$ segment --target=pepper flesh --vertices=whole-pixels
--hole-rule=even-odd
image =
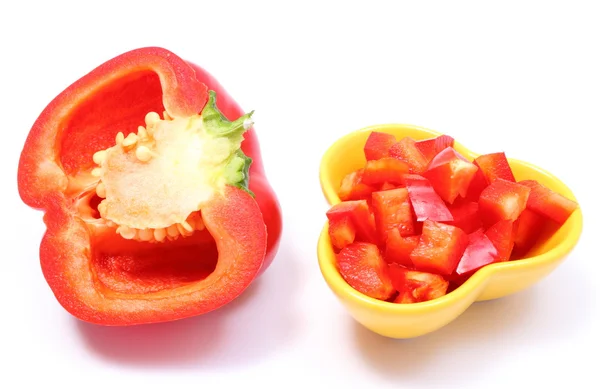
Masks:
[[[44,211],[47,230],[40,247],[41,266],[46,279],[59,302],[73,315],[83,320],[105,325],[124,325],[168,321],[201,314],[218,308],[237,298],[269,265],[277,252],[281,231],[281,215],[278,201],[265,176],[256,135],[237,104],[207,72],[162,48],[142,48],[121,55],[103,64],[71,85],[49,104],[34,123],[22,151],[18,174],[19,191],[23,201],[30,206]],[[144,143],[149,131],[149,121],[156,124],[158,113],[163,113],[165,122],[194,122],[209,105],[209,88],[217,97],[219,119],[225,123],[242,117],[244,134],[215,168],[189,178],[206,177],[201,190],[182,178],[171,188],[183,198],[192,189],[194,203],[174,212],[170,209],[155,217],[168,202],[148,181],[160,182],[166,178],[164,173],[150,178],[157,169],[146,170],[137,180],[116,179],[119,169],[158,162],[152,142]],[[121,162],[131,145],[125,159],[132,163],[119,163],[110,168],[102,165],[110,163],[110,151],[122,146]],[[169,140],[174,127],[165,124],[164,136]],[[176,237],[172,225],[181,226]],[[111,210],[111,205],[123,208],[118,211]],[[141,207],[134,212],[133,202]],[[187,167],[179,173],[191,173]],[[197,166],[207,167],[204,161]],[[120,189],[121,197],[115,195]]]

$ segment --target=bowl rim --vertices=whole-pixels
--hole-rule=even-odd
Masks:
[[[571,215],[573,227],[569,230],[564,240],[547,252],[514,261],[509,261],[490,264],[483,267],[470,276],[462,285],[441,297],[432,300],[410,304],[400,304],[379,300],[365,295],[351,287],[341,276],[335,264],[335,258],[332,252],[328,232],[328,221],[326,220],[319,236],[317,247],[317,254],[320,270],[326,281],[336,294],[341,293],[355,301],[372,309],[397,313],[420,313],[444,308],[464,299],[476,289],[484,286],[494,273],[517,269],[525,271],[529,269],[562,261],[576,245],[582,233],[583,219],[580,204],[575,212]],[[435,137],[443,134],[442,133],[423,127],[410,124],[394,123],[372,125],[352,131],[336,140],[326,151],[322,157],[319,169],[319,178],[323,194],[330,206],[342,202],[337,195],[334,185],[328,173],[328,164],[335,163],[332,156],[350,140],[366,132],[389,129],[406,129],[415,130]],[[560,190],[570,198],[577,201],[570,188],[557,177],[548,171],[531,163],[512,158],[507,158],[509,162],[519,164],[549,178],[556,183]],[[461,143],[455,140],[455,145],[466,151],[469,157],[474,158],[479,155]]]

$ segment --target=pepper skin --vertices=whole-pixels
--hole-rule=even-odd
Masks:
[[[266,178],[257,137],[250,118],[212,76],[199,67],[162,48],[148,47],[124,53],[99,66],[64,90],[44,109],[33,125],[22,150],[18,172],[18,189],[24,204],[43,211],[46,231],[40,246],[40,261],[44,276],[60,304],[70,313],[81,320],[102,325],[129,325],[169,321],[203,314],[224,306],[240,295],[272,262],[278,250],[282,227],[281,212],[277,198]]]

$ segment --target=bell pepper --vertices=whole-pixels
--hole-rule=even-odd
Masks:
[[[428,162],[429,162],[417,147],[415,140],[409,137],[405,137],[391,146],[389,152],[392,157],[399,159],[408,164],[410,173],[415,174],[422,174],[427,168]]]
[[[548,219],[560,224],[565,223],[572,213],[577,209],[578,205],[575,201],[569,199],[559,193],[555,192],[534,180],[523,180],[518,183],[531,189],[530,194],[527,200],[526,208],[531,210]]]
[[[472,274],[476,271],[484,266],[495,262],[498,255],[498,251],[488,236],[484,233],[483,229],[478,229],[478,230],[468,235],[468,244],[464,251],[462,256],[456,268],[456,274],[460,276],[467,274]]]
[[[515,182],[515,178],[511,168],[504,152],[497,152],[478,156],[473,162],[479,168],[486,180],[487,184],[489,184],[498,179],[503,179],[511,182]]]
[[[410,253],[410,258],[416,269],[427,272],[443,275],[451,275],[456,268],[469,242],[468,235],[459,228],[435,221],[426,220],[423,224],[422,232],[418,246]]]
[[[399,229],[394,229],[388,232],[387,239],[385,243],[385,250],[384,259],[389,263],[395,263],[403,266],[412,268],[414,265],[410,259],[410,255],[414,249],[418,246],[420,237],[420,235],[402,236]]]
[[[475,165],[458,153],[454,148],[449,146],[443,150],[432,159],[423,175],[429,180],[442,199],[452,205],[458,197],[465,198],[471,183],[478,169]]]
[[[347,174],[342,181],[339,192],[339,196],[342,201],[367,199],[371,197],[371,193],[376,189],[374,186],[366,184],[363,180],[364,172],[364,168]]]
[[[331,235],[341,235],[342,231],[338,230],[337,226],[341,226],[345,219],[352,223],[354,233],[350,234],[342,233],[350,237],[350,239],[340,237],[333,240],[337,242],[345,242],[340,244],[338,248],[353,242],[354,238],[371,243],[376,243],[378,239],[376,230],[375,219],[366,200],[354,200],[339,203],[331,207],[326,214],[332,230]]]
[[[415,145],[417,149],[421,152],[428,162],[429,162],[442,151],[448,147],[454,147],[454,138],[448,135],[444,134],[434,138],[430,138],[416,141]]]
[[[460,228],[467,234],[474,232],[483,226],[479,214],[479,206],[477,202],[467,201],[460,202],[456,202],[448,207],[448,208],[452,215],[452,221],[446,223]]]
[[[394,135],[381,132],[372,131],[369,135],[363,148],[366,160],[366,161],[375,160],[387,157],[390,155],[389,151],[392,145],[396,143],[396,139]]]
[[[418,222],[429,220],[443,222],[453,221],[453,216],[444,202],[441,198],[435,191],[428,179],[418,175],[406,175],[405,179],[410,201]]]
[[[394,300],[395,303],[408,304],[427,301],[435,299],[445,295],[448,289],[449,282],[440,275],[426,272],[409,270],[396,264],[391,264],[389,267],[389,274],[394,288],[398,291],[398,295]]]
[[[58,301],[69,313],[84,321],[105,325],[128,325],[169,321],[199,315],[219,308],[237,298],[271,263],[278,249],[282,225],[279,202],[266,177],[250,112],[246,115],[215,79],[203,69],[162,48],[151,47],[133,50],[109,60],[75,82],[50,102],[33,124],[22,150],[18,171],[18,186],[21,199],[29,206],[43,211],[46,232],[40,245],[40,260],[43,274]]]
[[[524,185],[501,179],[497,179],[482,191],[478,202],[480,215],[484,226],[489,227],[501,220],[509,220],[516,221],[520,214],[525,210],[530,192],[530,188]]]
[[[529,250],[533,247],[538,240],[539,237],[547,220],[542,216],[526,208],[520,215],[515,223],[516,231],[515,231],[513,252],[511,252],[511,257],[518,257],[526,255]]]
[[[375,299],[386,300],[392,297],[395,292],[388,272],[388,268],[387,264],[384,260],[377,245],[371,243],[361,242],[355,242],[343,248],[340,252],[336,254],[336,262],[341,275],[345,279],[348,284],[358,291],[366,295]]]
[[[516,233],[515,223],[511,220],[500,220],[489,228],[485,233],[494,246],[497,250],[497,257],[495,262],[502,262],[507,261],[510,259],[514,246],[514,241]]]
[[[386,184],[391,184],[404,185],[404,176],[409,172],[409,166],[404,162],[395,158],[385,157],[380,159],[367,161],[364,168],[362,180],[366,185],[376,186]]]
[[[408,191],[405,187],[383,191],[373,192],[372,197],[372,205],[377,231],[379,234],[380,242],[385,242],[389,231],[398,228],[401,236],[409,236],[414,234],[414,223]]]

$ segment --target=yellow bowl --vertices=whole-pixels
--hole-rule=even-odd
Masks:
[[[539,243],[522,259],[488,265],[475,273],[460,287],[438,299],[414,304],[397,304],[373,299],[353,289],[340,275],[335,264],[335,255],[329,239],[327,221],[321,233],[317,250],[320,269],[327,284],[355,320],[374,332],[390,338],[410,338],[420,336],[437,330],[454,320],[474,302],[499,298],[522,290],[529,287],[549,274],[561,263],[578,242],[582,229],[582,213],[579,207],[559,229],[545,231]],[[340,202],[337,192],[341,181],[345,175],[364,166],[366,161],[363,152],[363,147],[370,132],[375,131],[390,133],[400,139],[408,135],[416,140],[442,135],[437,132],[417,126],[398,124],[388,124],[368,127],[346,135],[334,143],[323,156],[320,168],[320,181],[323,192],[329,204],[333,205]],[[555,191],[575,201],[574,195],[564,183],[547,171],[525,162],[509,158],[509,162],[517,180],[534,179]],[[455,141],[454,147],[463,155],[471,160],[479,155],[464,147],[460,142]]]

